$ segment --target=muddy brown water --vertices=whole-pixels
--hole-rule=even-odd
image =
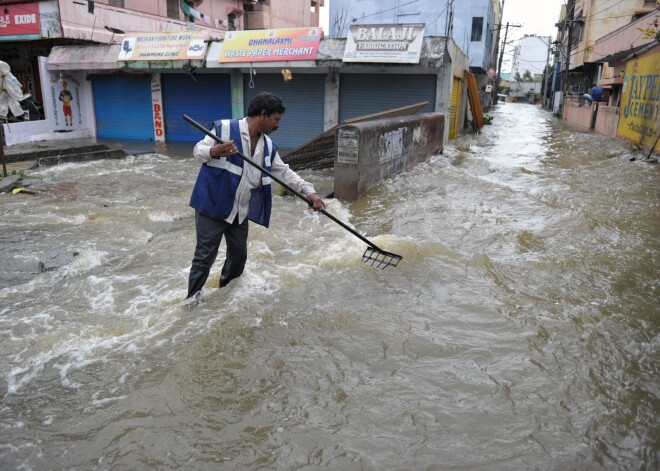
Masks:
[[[64,165],[31,172],[48,184],[40,195],[0,195],[2,282],[0,293],[0,469],[279,469],[393,470],[656,469],[660,466],[659,400],[660,386],[659,245],[659,166],[635,161],[628,145],[569,126],[534,106],[508,103],[500,106],[481,135],[460,137],[430,161],[383,182],[354,204],[333,201],[327,209],[403,260],[396,269],[375,270],[359,262],[365,244],[324,217],[307,211],[303,202],[291,197],[275,197],[272,228],[250,227],[249,261],[244,276],[223,290],[215,289],[221,265],[217,262],[199,307],[193,310],[181,308],[194,241],[193,211],[186,205],[199,167],[185,155],[144,154],[121,160]],[[52,251],[79,251],[72,264],[36,275],[39,258]],[[302,172],[320,188],[332,188],[331,172]]]

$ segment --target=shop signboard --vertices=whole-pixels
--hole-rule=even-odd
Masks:
[[[283,29],[236,31],[227,32],[223,41],[219,62],[223,63],[242,62],[269,62],[315,60],[317,55],[319,44],[322,37],[322,28],[288,28]]]
[[[398,63],[417,64],[420,60],[425,28],[424,24],[366,24],[362,25],[350,25],[343,58],[343,62],[384,63]]]
[[[209,36],[209,32],[197,31],[195,32],[140,33],[133,35],[127,35],[123,40],[117,61],[160,61],[183,60],[203,60],[205,55]]]
[[[660,46],[645,55],[634,58],[627,63],[623,86],[617,135],[636,143],[646,148],[660,149],[660,142],[658,138],[660,134],[660,73]]]
[[[39,5],[36,1],[32,3],[14,4],[3,5],[0,11],[0,41],[41,39],[41,35]]]

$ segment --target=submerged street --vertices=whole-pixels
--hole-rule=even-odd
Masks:
[[[318,469],[365,470],[658,469],[660,465],[660,393],[659,240],[660,170],[622,142],[570,126],[539,107],[507,102],[491,112],[495,119],[480,135],[459,137],[424,164],[380,183],[354,204],[328,200],[328,211],[348,223],[384,249],[404,256],[398,267],[378,270],[360,263],[364,243],[296,198],[275,196],[271,228],[250,225],[249,256],[244,276],[217,290],[224,245],[200,304],[194,310],[181,307],[194,248],[194,211],[187,205],[199,166],[189,155],[148,155],[45,168],[28,172],[48,184],[41,194],[0,195],[0,257],[3,266],[0,290],[0,469]],[[38,262],[53,251],[80,254],[64,267],[37,275]],[[320,190],[332,190],[332,171],[300,172]]]

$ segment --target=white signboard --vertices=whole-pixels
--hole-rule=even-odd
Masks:
[[[340,163],[353,164],[358,164],[358,158],[359,136],[357,131],[340,129],[338,133],[337,161]]]
[[[397,63],[406,63],[410,64],[419,63],[424,35],[425,24],[381,24],[377,25],[350,25],[343,58],[343,62]]]

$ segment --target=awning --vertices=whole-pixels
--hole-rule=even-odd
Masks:
[[[120,50],[121,45],[117,44],[105,44],[101,45],[77,46],[57,46],[53,47],[47,61],[47,70],[88,70],[111,69],[117,69],[117,60]]]
[[[598,59],[598,63],[606,62],[610,63],[628,60],[636,55],[640,54],[656,46],[655,42],[649,44],[645,44],[614,53],[604,57]]]

